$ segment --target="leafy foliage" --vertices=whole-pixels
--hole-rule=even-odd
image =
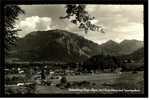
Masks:
[[[15,25],[15,21],[19,19],[16,17],[20,14],[24,14],[24,12],[19,6],[13,5],[6,5],[4,8],[4,12],[5,24],[4,22],[5,26],[4,28],[5,40],[5,48],[6,54],[8,50],[10,46],[10,45],[14,45],[14,43],[17,37],[17,35],[16,35],[18,31],[21,31],[18,29],[16,29]]]
[[[66,11],[67,15],[63,17],[60,17],[60,19],[66,19],[66,18],[68,19],[73,23],[77,25],[78,25],[79,29],[81,29],[85,31],[85,33],[88,33],[89,30],[94,31],[102,31],[100,32],[104,33],[104,31],[102,27],[103,26],[99,26],[94,24],[93,25],[91,21],[95,19],[95,17],[90,16],[86,10],[85,11],[86,5],[80,4],[75,4],[73,5],[66,5],[66,9],[67,7]]]

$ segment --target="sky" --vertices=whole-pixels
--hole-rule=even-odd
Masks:
[[[85,34],[84,31],[79,30],[79,28],[66,19],[59,19],[60,16],[64,16],[66,15],[65,10],[66,10],[65,5],[60,4],[54,5],[51,4],[47,5],[20,5],[21,8],[25,11],[25,15],[20,15],[18,16],[19,20],[17,21],[16,22],[16,27],[20,29],[22,29],[22,31],[18,32],[19,37],[23,37],[27,35],[29,33],[33,31],[45,31],[55,29],[60,29],[69,31],[84,37],[85,38],[89,40],[91,40],[99,44],[103,43],[109,40],[114,40],[112,41],[120,42],[126,39],[128,40],[133,39],[139,40],[143,41],[144,37],[143,16],[143,5],[91,5],[93,4],[86,5],[86,10],[90,15],[95,17],[95,20],[93,20],[93,23],[97,25],[103,26],[105,33],[97,32],[93,31],[89,31],[88,34]]]

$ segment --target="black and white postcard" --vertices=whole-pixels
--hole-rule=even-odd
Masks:
[[[147,96],[147,89],[148,85],[147,81],[148,73],[147,56],[145,56],[147,52],[147,30],[148,30],[146,22],[148,19],[146,13],[147,1],[142,0],[142,3],[135,2],[135,4],[131,3],[108,3],[104,1],[104,3],[70,3],[71,4],[63,3],[39,3],[34,2],[30,4],[22,3],[4,2],[2,12],[4,20],[2,21],[3,29],[2,34],[3,46],[1,49],[3,57],[2,58],[3,63],[1,75],[2,83],[1,83],[3,91],[2,95],[7,97],[12,96],[21,96],[25,97],[32,96],[44,96],[48,97],[70,96],[86,96],[102,97],[113,96],[121,96],[126,97],[131,96]]]

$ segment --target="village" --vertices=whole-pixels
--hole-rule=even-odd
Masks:
[[[93,71],[95,70],[85,71],[87,70],[82,71],[79,66],[82,66],[78,63],[73,65],[74,64],[47,64],[23,63],[20,64],[18,63],[14,64],[7,64],[5,70],[5,84],[6,90],[5,90],[7,94],[10,94],[15,93],[13,94],[19,93],[24,94],[28,93],[35,94],[47,93],[48,94],[52,92],[53,93],[54,92],[55,94],[55,91],[51,92],[51,88],[55,88],[58,93],[72,93],[67,91],[70,88],[88,88],[109,87],[113,87],[113,85],[118,78],[122,75],[126,75],[128,72],[129,76],[131,73],[133,76],[138,74],[142,75],[143,71],[130,71],[122,72],[122,68],[119,67],[112,71],[111,69],[106,67],[107,68],[103,70],[99,70]],[[42,92],[42,88],[44,89]],[[140,77],[143,78],[145,77]],[[48,87],[50,88],[45,88]]]

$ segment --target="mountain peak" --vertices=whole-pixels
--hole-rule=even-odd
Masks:
[[[26,60],[47,61],[54,61],[73,62],[77,62],[82,61],[94,55],[100,54],[99,45],[78,35],[64,30],[56,29],[54,30],[42,31],[38,31],[32,32],[25,37],[16,42],[17,45],[15,49],[17,53],[14,53],[12,56],[16,57],[22,60]],[[34,35],[35,34],[37,35]]]
[[[139,41],[137,44],[131,43],[129,43],[122,45],[112,40],[110,40],[101,45],[99,45],[91,41],[86,39],[83,37],[71,32],[63,30],[57,29],[54,30],[42,31],[38,31],[32,32],[25,37],[22,38],[17,41],[16,42],[17,46],[13,49],[17,52],[13,53],[12,52],[12,57],[15,57],[24,60],[35,60],[40,61],[38,60],[52,61],[56,61],[71,62],[75,62],[82,61],[94,55],[97,55],[102,53],[112,55],[128,54],[136,50],[142,46],[144,45],[138,45]],[[124,40],[124,42],[128,41],[129,40]]]
[[[53,31],[54,32],[67,32],[69,31],[58,29],[54,29],[52,30],[47,30],[51,32]]]
[[[138,42],[142,42],[144,41],[134,40],[136,39],[128,40],[127,39],[123,40],[120,44],[125,43],[134,43]]]
[[[129,54],[138,49],[142,47],[143,45],[143,41],[141,41],[133,39],[134,40],[125,40],[120,43],[120,45],[122,48],[122,52],[127,52],[125,53]],[[129,49],[130,47],[130,51]]]
[[[118,43],[112,40],[110,40],[105,43],[114,43],[118,44]]]
[[[118,43],[112,40],[110,40],[106,42],[101,45],[118,45]]]

